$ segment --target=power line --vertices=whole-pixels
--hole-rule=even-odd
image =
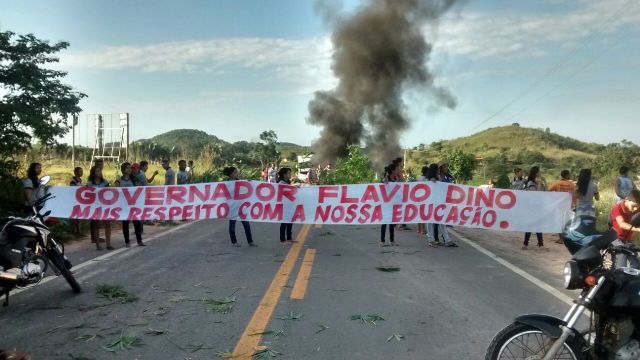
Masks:
[[[610,17],[599,26],[582,44],[582,45],[572,50],[559,61],[551,66],[546,73],[534,81],[505,105],[491,115],[480,122],[479,124],[472,128],[472,131],[487,123],[499,115],[505,110],[525,96],[532,90],[549,77],[565,65],[570,60],[572,56],[581,51],[591,44],[595,39],[601,35],[604,28],[621,16],[626,11],[628,6],[633,3],[633,0],[629,0],[624,4]]]
[[[577,75],[587,69],[601,58],[619,42],[613,42],[603,51],[599,53],[583,66],[576,71],[570,74],[562,81],[558,83],[533,101],[524,107],[518,112],[511,115],[503,124],[507,124],[513,119],[536,104],[544,98],[548,96],[553,92],[559,88],[563,86],[569,82]]]

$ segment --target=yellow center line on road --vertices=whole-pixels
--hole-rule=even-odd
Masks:
[[[264,332],[271,318],[280,299],[283,289],[286,284],[296,262],[299,254],[312,226],[307,224],[303,226],[290,249],[282,264],[271,283],[239,340],[233,352],[233,359],[247,360],[251,360],[256,348],[262,339],[262,335],[256,335]]]
[[[316,252],[316,249],[307,249],[300,268],[296,281],[292,290],[290,298],[297,300],[303,300],[305,296],[314,260]]]

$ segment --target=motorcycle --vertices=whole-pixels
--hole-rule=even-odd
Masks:
[[[618,238],[614,230],[610,230],[602,234],[590,234],[596,230],[594,224],[592,229],[582,227],[581,235],[589,238],[580,243],[566,238],[572,233],[565,231],[565,244],[572,254],[572,258],[565,265],[563,273],[565,289],[582,291],[563,319],[541,314],[530,314],[517,317],[514,322],[503,329],[494,337],[486,352],[485,360],[514,359],[539,360],[565,359],[582,360],[627,360],[640,359],[640,270],[628,267],[615,267],[615,254],[621,252],[635,256],[638,249],[633,247],[618,247],[610,244]],[[589,328],[578,332],[576,325],[586,309],[590,311]],[[640,217],[635,216],[631,225],[640,226]]]
[[[33,286],[39,283],[45,276],[47,270],[51,267],[57,276],[62,275],[75,293],[79,293],[82,289],[71,272],[72,265],[64,254],[64,246],[56,242],[51,236],[50,231],[45,223],[45,218],[49,215],[50,210],[43,214],[39,212],[47,201],[53,198],[52,194],[48,194],[33,203],[31,207],[33,214],[25,218],[10,217],[0,232],[0,297],[5,296],[3,306],[8,306],[10,293],[13,289]],[[45,186],[50,181],[50,177],[46,176],[41,179],[41,186]]]

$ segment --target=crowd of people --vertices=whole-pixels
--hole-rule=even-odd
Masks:
[[[450,247],[458,247],[457,243],[449,236],[447,225],[434,223],[417,224],[417,231],[420,236],[426,236],[427,244],[431,247],[443,246]],[[439,163],[433,163],[427,166],[423,166],[421,170],[422,175],[417,178],[417,181],[423,181],[453,183],[456,181],[449,170],[449,164],[446,160]],[[389,163],[384,169],[383,183],[396,182],[403,182],[406,178],[404,171],[404,158],[398,157]],[[406,224],[382,224],[381,229],[380,246],[398,246],[395,240],[395,230],[398,226],[402,229],[409,229]],[[389,245],[386,242],[386,238],[387,228],[389,235]]]
[[[120,165],[120,173],[112,184],[103,176],[104,159],[95,159],[91,167],[87,178],[83,180],[84,172],[82,167],[74,168],[72,177],[69,183],[70,186],[88,186],[102,188],[113,186],[118,187],[127,187],[146,186],[153,182],[159,173],[156,169],[148,178],[149,161],[140,161],[140,163],[132,163],[126,162]],[[25,205],[27,212],[31,211],[31,203],[45,195],[45,189],[40,182],[40,176],[42,172],[42,165],[38,163],[33,163],[28,167],[27,176],[23,181],[23,185],[25,197]],[[162,160],[162,166],[165,170],[164,185],[187,184],[192,183],[194,176],[194,168],[193,161],[179,160],[177,173],[172,169],[168,160]],[[101,242],[104,242],[107,250],[113,250],[111,239],[112,222],[105,220],[89,220],[89,226],[91,241],[96,244],[96,250],[102,250]],[[130,224],[133,225],[137,246],[146,246],[142,239],[144,228],[142,221],[133,220],[131,221],[121,221],[122,231],[125,247],[130,247]],[[81,236],[80,221],[72,218],[69,222],[73,234],[77,237]],[[104,238],[99,235],[102,227]]]
[[[571,194],[573,211],[580,214],[596,215],[595,204],[600,198],[598,186],[592,177],[592,169],[582,169],[574,182],[570,170],[561,170],[559,180],[548,186],[539,166],[533,166],[525,177],[522,168],[516,168],[511,183],[511,190],[567,192]],[[619,174],[614,185],[617,200],[610,212],[609,226],[617,231],[620,244],[628,243],[639,230],[630,224],[631,217],[639,212],[640,194],[634,182],[629,176],[629,168],[624,166],[619,169]],[[148,160],[133,164],[126,162],[120,165],[120,174],[112,185],[116,187],[125,187],[146,186],[154,182],[159,171],[155,171],[147,178],[149,166]],[[417,224],[417,234],[424,236],[429,247],[458,247],[457,243],[449,236],[447,225],[434,223]],[[104,160],[96,159],[85,182],[83,168],[75,167],[69,186],[89,186],[101,188],[112,186],[103,176]],[[39,163],[32,163],[23,182],[25,197],[25,206],[30,208],[32,202],[44,196],[44,187],[39,184],[43,166]],[[193,161],[179,160],[177,174],[172,168],[168,160],[162,160],[162,166],[165,171],[163,185],[188,184],[194,180]],[[455,179],[449,170],[449,165],[447,160],[423,166],[418,181],[454,183]],[[114,249],[111,243],[111,222],[103,220],[89,220],[91,241],[96,244],[96,249],[101,250],[102,240],[108,250]],[[383,183],[406,181],[403,158],[399,157],[389,163],[384,169]],[[287,167],[278,168],[272,164],[263,172],[263,180],[283,184],[292,184],[292,169]],[[133,225],[136,242],[139,246],[145,246],[142,238],[144,227],[142,221],[121,221],[125,247],[130,247],[130,224]],[[380,230],[380,246],[396,246],[395,229],[409,229],[406,224],[382,224]],[[282,244],[292,244],[292,223],[280,223],[279,239]],[[239,170],[234,167],[227,167],[222,171],[227,181],[235,181],[239,179]],[[230,220],[228,230],[232,246],[239,247],[235,230],[236,220]],[[258,246],[254,243],[249,222],[241,221],[249,247]],[[80,236],[80,220],[69,220],[74,235]],[[528,249],[532,233],[528,232],[524,234],[523,250]],[[538,248],[544,248],[543,233],[536,233]],[[100,228],[103,228],[104,239],[100,237]]]
[[[511,188],[515,190],[538,191],[566,192],[572,195],[572,209],[577,214],[596,217],[596,211],[595,202],[600,200],[599,188],[593,178],[591,169],[581,169],[576,180],[574,181],[569,170],[561,170],[560,179],[548,187],[539,167],[535,166],[530,169],[528,176],[524,177],[523,169],[519,168],[514,169],[514,176],[511,182]],[[631,240],[633,232],[640,232],[629,223],[632,216],[638,213],[638,204],[640,200],[640,193],[637,189],[635,184],[629,176],[629,169],[626,165],[619,168],[619,174],[614,184],[617,200],[610,212],[609,221],[609,226],[616,230],[621,245]],[[531,233],[525,233],[522,250],[528,249]],[[544,248],[543,234],[537,232],[536,236],[539,248]],[[562,239],[558,239],[557,243],[562,243]]]
[[[261,181],[276,183],[279,182],[278,174],[282,168],[278,167],[276,164],[272,163],[267,167],[263,169],[261,176]],[[302,173],[307,176],[305,176],[303,181],[305,185],[313,185],[318,183],[319,179],[318,173],[320,168],[310,167],[306,173]],[[329,164],[326,169],[330,169]],[[290,169],[292,168],[284,167]],[[290,183],[292,180],[290,178]]]

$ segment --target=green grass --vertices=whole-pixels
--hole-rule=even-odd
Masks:
[[[224,314],[230,313],[233,309],[236,299],[235,297],[225,297],[223,298],[217,298],[205,299],[203,300],[207,312],[214,312]]]
[[[114,303],[118,303],[123,304],[129,303],[139,300],[136,296],[129,292],[124,289],[121,285],[101,284],[96,284],[96,293],[102,296],[110,301]]]
[[[376,314],[355,314],[357,315],[353,315],[349,318],[353,321],[359,321],[363,324],[368,324],[366,323],[376,326],[378,321],[382,321],[386,320],[380,315]]]
[[[59,160],[53,160],[51,161],[43,161],[42,165],[43,169],[42,175],[48,175],[52,177],[51,185],[68,185],[73,175],[73,169],[71,161]],[[103,176],[110,184],[114,183],[117,177],[121,175],[120,169],[120,165],[113,162],[106,162],[103,171]],[[150,164],[147,173],[147,177],[150,177],[156,169],[159,173],[152,184],[155,185],[160,185],[164,183],[164,169],[159,165]],[[83,177],[84,182],[88,177],[91,165],[90,162],[76,161],[76,166],[82,167],[84,172]],[[196,165],[196,172],[198,169]],[[177,163],[175,167],[177,168]]]
[[[608,229],[608,222],[610,213],[613,206],[617,200],[614,190],[612,188],[608,189],[600,189],[600,200],[595,202],[597,219],[597,227],[599,231],[604,231]],[[605,185],[602,183],[601,187]]]

